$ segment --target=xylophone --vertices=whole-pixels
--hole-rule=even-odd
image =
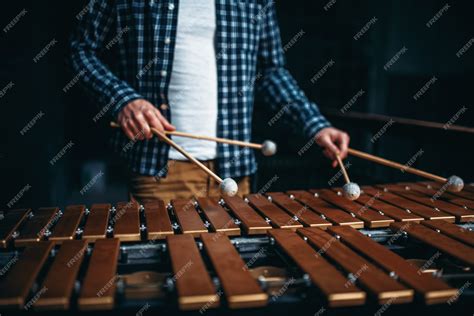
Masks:
[[[131,308],[136,312],[158,307],[161,312],[194,310],[201,312],[243,309],[277,308],[281,312],[281,306],[289,306],[292,311],[298,306],[315,314],[329,309],[358,311],[369,309],[373,312],[398,311],[401,306],[413,307],[448,306],[452,312],[458,305],[472,309],[474,252],[474,188],[467,185],[465,191],[454,193],[442,192],[443,186],[430,182],[363,186],[358,201],[349,201],[342,196],[340,188],[303,191],[263,192],[245,197],[199,198],[191,201],[174,199],[168,206],[162,201],[146,203],[122,202],[113,207],[109,204],[94,204],[89,209],[82,205],[67,206],[63,212],[57,207],[6,211],[0,223],[0,310],[57,310],[80,311]]]

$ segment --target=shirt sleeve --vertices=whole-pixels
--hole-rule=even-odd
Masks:
[[[80,74],[79,81],[85,89],[93,98],[98,104],[102,111],[107,112],[115,118],[123,107],[131,101],[143,97],[139,94],[126,82],[118,78],[107,66],[100,57],[105,51],[110,49],[121,34],[126,37],[126,29],[117,31],[115,28],[115,7],[114,0],[105,0],[103,1],[91,0],[78,17],[79,22],[75,30],[71,36],[70,45],[70,65],[75,73]]]
[[[316,104],[308,100],[304,93],[299,87],[296,81],[285,67],[285,61],[276,14],[275,5],[275,1],[269,0],[263,9],[265,13],[260,15],[256,23],[261,23],[261,32],[258,55],[258,75],[260,79],[256,81],[256,91],[262,95],[264,102],[270,106],[273,110],[279,113],[298,129],[302,129],[304,136],[309,138],[312,137],[320,130],[331,125],[320,112]]]

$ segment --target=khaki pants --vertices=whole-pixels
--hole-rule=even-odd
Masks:
[[[129,175],[128,184],[131,199],[143,203],[147,201],[160,199],[167,203],[173,199],[189,199],[193,197],[220,197],[219,185],[216,180],[209,176],[194,164],[188,161],[168,160],[168,174],[166,178],[159,178],[152,176],[146,176],[133,173]],[[242,196],[250,193],[250,181],[249,177],[244,177],[236,179],[239,189],[238,196]],[[203,161],[202,163],[207,166],[210,170],[215,171],[215,161]]]

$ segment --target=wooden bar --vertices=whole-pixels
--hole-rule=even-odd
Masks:
[[[174,275],[173,279],[176,283],[178,295],[178,305],[181,310],[198,310],[209,303],[209,308],[214,308],[219,306],[220,297],[217,294],[216,289],[202,259],[193,237],[190,235],[173,235],[167,237],[167,242]]]
[[[466,191],[474,194],[474,184],[472,183],[468,184],[465,184],[464,189],[464,191]]]
[[[440,211],[437,211],[431,208],[413,201],[407,199],[389,192],[382,192],[379,198],[384,201],[391,204],[401,208],[406,209],[415,214],[421,216],[425,219],[430,220],[443,220],[451,222],[455,222],[455,217]],[[361,188],[368,194],[374,196],[381,191],[377,189],[369,186],[365,186]]]
[[[64,240],[62,244],[44,280],[42,287],[47,289],[44,294],[41,295],[34,305],[36,309],[47,309],[68,310],[70,307],[70,302],[77,276],[83,260],[84,254],[87,249],[87,242],[84,240]]]
[[[304,206],[296,201],[292,199],[287,195],[283,193],[276,192],[275,192],[265,194],[270,197],[273,202],[292,215],[297,217],[301,223],[302,223],[306,226],[313,227],[318,227],[324,229],[329,226],[331,226],[331,223],[325,220],[312,211],[306,206]]]
[[[302,270],[308,275],[312,282],[322,293],[325,299],[330,307],[349,306],[361,305],[365,303],[366,297],[366,293],[357,288],[354,284],[350,283],[336,268],[319,254],[314,251],[307,243],[294,232],[287,230],[273,230],[268,233],[276,242],[297,265]]]
[[[395,273],[399,280],[411,288],[413,288],[426,304],[444,303],[450,300],[453,296],[457,294],[457,290],[452,288],[442,281],[429,274],[419,273],[418,269],[403,258],[356,230],[349,227],[333,226],[328,228],[328,231],[337,236],[339,236],[340,240],[357,252],[371,259],[371,261],[378,265],[386,271],[390,273]],[[407,226],[414,225],[420,225],[412,222],[406,223],[394,223],[390,226],[399,225]]]
[[[172,200],[171,203],[175,215],[180,226],[180,230],[185,234],[190,234],[195,237],[199,237],[200,233],[207,233],[208,231],[203,222],[196,209],[195,208],[193,200],[177,199],[179,200]]]
[[[327,189],[320,190],[310,190],[311,193],[315,193],[319,195],[319,197],[336,206],[337,207],[342,209],[353,214],[358,218],[364,221],[365,227],[369,228],[373,228],[388,227],[394,220],[377,212],[376,212],[369,208],[360,207],[358,204],[352,201],[348,200],[335,192]]]
[[[435,182],[420,182],[422,183],[429,186],[431,188],[440,192],[444,194],[444,192],[448,193],[446,185]],[[466,191],[461,191],[459,192],[449,192],[449,194],[462,198],[469,200],[474,201],[474,194],[470,192]]]
[[[169,215],[165,205],[162,200],[156,200],[158,201],[148,202],[144,204],[147,232],[147,240],[165,239],[167,235],[173,235],[174,233]]]
[[[345,284],[357,282],[365,289],[369,291],[375,299],[380,305],[390,302],[398,304],[413,301],[414,291],[403,286],[377,267],[337,240],[334,240],[335,237],[317,228],[306,228],[304,229],[299,229],[298,233],[308,238],[309,243],[316,247],[319,251],[323,251],[323,255],[330,258],[344,269],[348,273],[352,274],[353,278]]]
[[[332,205],[308,192],[304,191],[290,191],[286,193],[293,195],[297,200],[310,208],[317,213],[323,215],[327,220],[336,225],[347,225],[356,228],[363,228],[364,226],[363,221],[353,217],[348,213],[337,208]]]
[[[422,224],[430,228],[440,232],[445,235],[462,242],[474,248],[474,232],[463,228],[453,224],[442,221],[423,221]]]
[[[7,212],[2,220],[0,220],[0,248],[6,248],[12,239],[15,232],[19,230],[20,225],[25,221],[32,209],[18,209],[16,210],[12,210]]]
[[[82,239],[85,239],[89,242],[94,242],[98,239],[106,237],[111,204],[93,204],[90,210],[90,212],[87,218],[82,236]]]
[[[78,227],[84,214],[85,210],[85,205],[75,205],[66,207],[64,213],[59,220],[53,232],[49,238],[51,240],[58,241],[56,242],[60,244],[62,241],[74,239]]]
[[[359,204],[364,208],[369,207],[386,215],[398,221],[403,222],[408,222],[410,221],[419,222],[425,219],[417,214],[410,213],[405,210],[384,202],[379,199],[378,195],[372,196],[365,193],[361,193],[359,197],[355,202]]]
[[[0,282],[0,307],[15,308],[19,309],[24,308],[26,300],[37,277],[48,257],[54,245],[52,241],[45,241],[43,242],[35,242],[24,250],[17,260],[11,267],[7,274]]]
[[[121,242],[122,241],[141,241],[140,224],[140,218],[139,207],[138,203],[134,202],[119,202],[116,208],[116,212],[114,216],[111,220],[114,224],[114,228],[113,233],[115,238],[119,238]]]
[[[414,223],[402,229],[411,237],[421,241],[440,251],[445,253],[467,264],[472,267],[474,267],[474,248],[468,246],[442,234],[436,232],[423,225]],[[394,223],[389,227],[394,231],[400,230],[403,226],[398,223]]]
[[[225,204],[240,221],[245,233],[250,235],[257,234],[263,234],[272,228],[261,216],[239,197],[224,197]]]
[[[120,242],[118,238],[113,238],[109,239],[100,239],[96,240],[94,247],[82,285],[81,291],[78,300],[78,308],[81,310],[96,310],[113,309],[115,302],[115,297],[117,273],[117,268],[120,246]]]
[[[403,182],[399,184],[412,190],[423,194],[431,199],[444,201],[453,204],[457,205],[469,210],[471,213],[474,212],[474,201],[459,197],[445,191],[443,192],[433,189],[430,185],[425,185],[422,183],[409,183]]]
[[[240,228],[235,224],[234,220],[230,215],[218,202],[218,198],[198,198],[197,201],[200,208],[207,219],[211,225],[211,230],[214,232],[218,232],[223,233],[229,236],[235,236],[240,235]]]
[[[423,194],[403,185],[395,184],[379,186],[393,193],[431,208],[436,209],[451,215],[455,216],[456,222],[463,222],[472,221],[474,218],[474,212],[467,210],[459,206],[440,200],[431,199]]]
[[[20,231],[19,237],[15,239],[14,243],[15,247],[23,247],[39,241],[43,239],[46,231],[51,228],[58,216],[59,208],[55,207],[49,208],[41,208],[34,212],[33,211],[34,216],[25,222],[25,223]]]
[[[241,308],[261,307],[266,305],[268,300],[268,295],[262,291],[258,283],[251,275],[249,271],[245,268],[245,264],[239,254],[230,241],[227,236],[215,233],[201,234],[201,238],[207,253],[220,281],[230,309]]]
[[[295,229],[303,227],[295,218],[290,216],[284,211],[272,203],[266,198],[262,195],[258,194],[252,194],[247,196],[250,205],[251,205],[264,216],[270,219],[271,223],[277,228],[284,228],[291,229],[295,230]]]

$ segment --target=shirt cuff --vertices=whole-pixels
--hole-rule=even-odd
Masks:
[[[305,137],[310,138],[315,137],[315,136],[318,132],[324,128],[331,127],[331,124],[327,121],[325,117],[321,115],[315,117],[313,117],[307,122],[306,123],[303,130]]]
[[[110,102],[114,104],[112,108],[112,112],[111,113],[114,119],[117,119],[117,117],[121,110],[129,103],[137,99],[145,99],[141,95],[135,92],[132,88],[128,87],[124,89],[118,89],[116,94],[112,97]]]

